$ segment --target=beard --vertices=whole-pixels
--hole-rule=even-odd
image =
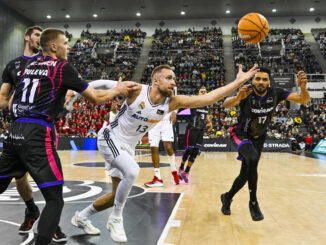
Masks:
[[[266,92],[267,88],[258,87],[254,87],[256,93],[259,94],[264,94]]]
[[[39,53],[39,49],[32,45],[29,46],[32,51],[32,52],[36,54],[37,53]]]
[[[163,95],[165,97],[171,97],[172,95],[172,91],[165,91],[161,90],[158,86],[158,90],[162,96]]]

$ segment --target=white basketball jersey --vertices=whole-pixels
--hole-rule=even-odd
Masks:
[[[110,112],[110,116],[109,121],[110,125],[115,119],[119,112],[117,110],[117,114],[114,114],[111,110]]]
[[[170,98],[166,98],[164,102],[160,104],[154,104],[150,101],[149,96],[149,85],[142,85],[142,89],[140,93],[133,103],[128,106],[126,100],[120,109],[120,110],[116,118],[108,127],[111,133],[114,137],[120,141],[128,144],[132,146],[136,146],[137,142],[151,129],[169,112],[169,106]],[[103,135],[99,135],[99,140],[103,139]]]

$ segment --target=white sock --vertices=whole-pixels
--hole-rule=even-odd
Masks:
[[[114,207],[113,205],[113,210],[110,216],[111,217],[118,218],[122,218],[122,214],[124,207],[125,203],[122,204],[115,200]]]
[[[90,216],[98,212],[94,207],[93,204],[91,204],[80,212],[79,211],[79,216],[84,219],[89,218],[89,216]]]
[[[158,168],[154,168],[154,173],[157,178],[161,180],[162,179],[160,173],[160,169]]]
[[[170,156],[168,154],[167,158],[168,156],[168,161],[170,165],[171,169],[171,172],[173,172],[177,170],[175,160],[175,154],[174,154]]]

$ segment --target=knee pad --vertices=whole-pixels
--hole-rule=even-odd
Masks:
[[[182,157],[182,161],[185,161],[183,162],[187,161],[190,154],[192,150],[193,149],[189,149],[187,148]]]
[[[189,160],[190,162],[194,162],[199,152],[199,149],[195,147],[191,152],[190,155]]]

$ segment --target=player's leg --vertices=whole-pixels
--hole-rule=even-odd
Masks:
[[[40,189],[42,193],[45,200],[46,204],[44,208],[40,217],[38,228],[38,235],[36,239],[35,245],[40,245],[49,244],[51,241],[55,232],[57,231],[60,218],[61,214],[64,204],[62,192],[63,186],[61,185],[54,185],[56,186],[51,186]]]
[[[18,192],[24,201],[26,205],[25,214],[25,218],[19,229],[19,233],[27,233],[32,229],[35,222],[39,219],[40,213],[40,212],[34,201],[32,194],[32,188],[27,179],[28,174],[26,174],[22,177],[16,179],[16,187]]]
[[[109,172],[112,179],[112,192],[104,195],[99,198],[94,202],[82,210],[80,211],[76,211],[74,216],[72,217],[71,222],[75,227],[82,228],[86,234],[93,235],[100,235],[100,230],[94,226],[89,218],[90,216],[95,214],[101,211],[113,206],[116,190],[119,183],[122,178],[122,173],[118,170],[112,168],[111,163],[113,159],[113,156],[110,149],[106,143],[102,144],[98,143],[98,148],[100,153],[104,159],[106,168]]]
[[[164,124],[163,124],[161,136],[163,143],[165,151],[167,154],[168,161],[170,165],[171,171],[173,178],[175,184],[178,185],[180,181],[179,178],[177,171],[175,159],[175,154],[173,148],[174,137],[173,126],[171,122],[169,121],[164,121]]]
[[[189,128],[186,129],[185,140],[185,151],[182,157],[182,160],[179,169],[179,177],[182,178],[181,175],[181,174],[184,170],[184,167],[186,163],[187,162],[191,152],[194,146],[195,145],[191,145],[192,137],[192,132],[194,131]]]
[[[178,185],[180,182],[179,176],[177,171],[175,159],[175,154],[173,148],[173,142],[169,141],[163,141],[163,143],[165,151],[167,154],[168,161],[170,165],[172,177],[173,177],[174,184]]]
[[[202,146],[203,138],[203,130],[192,130],[191,135],[192,133],[191,140],[191,145],[195,145],[194,146],[192,150],[188,159],[188,161],[186,169],[181,174],[181,176],[185,183],[189,183],[189,173],[191,168],[195,161],[195,160],[199,153],[200,147]]]
[[[111,176],[112,182],[112,192],[104,195],[100,197],[91,204],[79,212],[80,211],[76,211],[75,215],[72,217],[71,222],[74,226],[81,228],[85,231],[86,234],[94,235],[98,235],[100,234],[100,230],[92,225],[91,220],[90,222],[89,217],[99,212],[107,209],[113,206],[114,204],[115,195],[117,187],[122,177],[115,177]]]
[[[230,207],[232,200],[232,199],[237,192],[244,186],[247,181],[247,179],[248,165],[243,161],[242,160],[241,170],[240,168],[240,173],[236,178],[233,183],[231,188],[228,192],[221,195],[221,200],[223,205],[221,210],[224,215],[230,215],[231,213]]]
[[[44,197],[46,203],[41,214],[38,224],[38,235],[36,239],[36,245],[51,243],[52,238],[58,227],[59,222],[64,203],[62,193],[63,177],[61,163],[55,147],[55,142],[56,138],[54,130],[49,127],[37,124],[19,123],[18,128],[21,134],[23,134],[25,141],[22,146],[22,150],[19,157],[24,161],[24,165],[40,189]]]
[[[160,173],[159,162],[160,164],[159,151],[159,143],[161,139],[160,132],[161,134],[161,122],[160,125],[155,126],[153,129],[148,132],[149,142],[150,144],[152,161],[154,166],[154,178],[150,181],[143,184],[147,187],[160,187],[164,186],[162,178]]]
[[[121,151],[119,150],[118,154],[112,162],[112,167],[116,168],[122,172],[123,177],[119,184],[117,188],[115,197],[113,210],[108,220],[107,227],[111,233],[111,237],[114,241],[121,242],[126,242],[127,238],[124,230],[123,221],[123,217],[122,215],[125,204],[134,182],[138,176],[140,168],[134,158],[125,151]]]

